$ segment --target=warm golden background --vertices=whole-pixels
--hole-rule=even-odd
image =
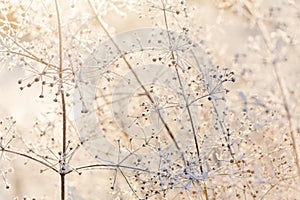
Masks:
[[[201,45],[208,53],[215,65],[229,68],[234,71],[237,81],[226,85],[231,91],[226,97],[229,115],[228,119],[234,133],[244,140],[249,140],[240,148],[246,152],[245,159],[247,163],[244,170],[252,173],[251,178],[231,179],[222,174],[215,174],[210,177],[211,187],[216,187],[216,193],[222,191],[216,199],[297,199],[300,195],[300,176],[295,163],[295,152],[299,152],[300,116],[300,47],[299,43],[300,25],[300,2],[295,0],[203,0],[169,1],[100,0],[94,1],[72,0],[74,1],[60,1],[63,39],[64,63],[76,69],[95,47],[107,38],[96,20],[90,5],[93,5],[109,32],[114,35],[134,29],[150,27],[164,27],[162,4],[171,10],[168,14],[169,28],[181,32],[185,26],[188,30],[189,37]],[[49,154],[50,148],[56,156],[59,149],[61,123],[59,117],[59,103],[53,102],[55,89],[44,88],[43,94],[46,98],[40,99],[42,85],[38,83],[21,91],[17,80],[22,80],[22,84],[26,86],[44,66],[30,64],[26,66],[20,56],[9,51],[18,52],[21,47],[16,47],[12,41],[16,41],[37,57],[56,63],[58,50],[57,25],[54,1],[0,1],[0,43],[1,47],[0,60],[0,118],[2,122],[0,136],[4,136],[7,131],[4,126],[10,127],[14,119],[16,123],[12,127],[18,136],[16,143],[20,150],[25,150],[29,147],[38,150],[40,154]],[[28,197],[28,199],[59,199],[59,177],[50,170],[40,173],[44,168],[32,161],[15,156],[1,154],[0,165],[1,178],[0,185],[0,199],[8,199]],[[69,199],[128,199],[126,192],[114,192],[110,191],[112,174],[111,170],[88,171],[80,176],[74,173],[67,178]],[[82,147],[77,151],[73,161],[75,166],[92,161],[89,151]],[[69,128],[74,131],[70,137],[75,144],[78,140],[74,127]],[[245,191],[236,196],[231,193],[226,196],[226,192],[231,190]],[[50,134],[48,138],[40,137],[42,130]],[[291,113],[288,118],[287,109]],[[13,115],[13,119],[5,118]],[[180,195],[173,198],[181,199]],[[72,91],[71,85],[68,90]],[[55,143],[51,142],[54,137]],[[6,189],[7,183],[10,188]]]

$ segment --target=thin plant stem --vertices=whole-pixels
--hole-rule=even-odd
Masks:
[[[300,178],[300,170],[299,155],[297,147],[296,137],[293,128],[293,124],[290,110],[288,105],[287,98],[284,91],[283,87],[283,83],[277,69],[276,64],[277,63],[273,63],[273,69],[275,76],[280,92],[284,108],[288,122],[289,131],[291,139],[294,157],[295,163],[297,170],[298,178]],[[267,46],[267,50],[270,55],[272,52],[272,48],[270,44],[270,39],[267,34],[267,29],[265,25],[262,20],[257,17],[257,11],[254,12],[251,8],[248,2],[243,0],[242,2],[245,6],[251,15],[257,18],[256,26],[257,26],[263,37],[265,45]]]
[[[65,200],[65,178],[66,172],[65,174],[66,154],[66,147],[67,143],[66,138],[67,133],[66,132],[66,109],[65,94],[62,85],[60,86],[60,90],[62,109],[62,125],[63,123],[62,132],[62,156],[60,165],[60,169],[59,173],[60,173],[61,186],[61,190],[60,192],[61,196],[61,200]],[[62,72],[63,74],[63,56],[62,41],[61,22],[59,7],[57,0],[55,0],[56,11],[57,19],[58,30],[59,48],[59,78],[61,82],[60,84],[62,84],[63,77]]]
[[[295,132],[294,134],[292,119],[289,107],[287,101],[286,95],[285,95],[282,82],[278,73],[276,65],[274,63],[273,68],[275,73],[275,77],[278,84],[282,99],[288,122],[290,136],[291,138],[293,151],[294,155],[295,163],[296,164],[298,177],[300,178],[300,171],[299,154],[297,148],[296,139]]]
[[[186,101],[186,106],[190,120],[191,125],[192,127],[192,131],[194,139],[194,141],[197,153],[200,171],[202,174],[203,172],[203,168],[201,163],[200,150],[196,132],[193,120],[188,102],[188,101],[185,95],[184,90],[179,74],[178,69],[179,65],[178,62],[175,62],[175,68],[178,80],[181,88],[184,95],[185,103]],[[169,31],[169,27],[167,17],[165,5],[163,1],[163,0],[161,2],[163,6],[163,8],[164,20],[167,31],[168,36],[169,44],[170,49],[172,49],[171,39]],[[205,182],[204,183],[203,193],[204,195],[206,200],[208,200],[207,188]],[[173,49],[171,52],[172,59],[175,60],[175,57]]]
[[[145,87],[143,83],[141,81],[138,76],[135,72],[131,65],[127,60],[116,42],[114,40],[111,35],[108,31],[103,24],[101,20],[98,16],[94,7],[90,1],[89,0],[89,4],[95,16],[97,21],[108,37],[121,55],[121,57],[124,61],[134,76],[136,80],[139,84],[142,89],[145,93],[150,102],[153,103],[155,102],[148,91]],[[174,135],[166,121],[163,118],[159,110],[157,111],[158,115],[163,124],[163,125],[166,130],[168,134],[171,138],[176,147],[180,152],[181,150],[181,149]],[[185,160],[184,156],[182,156],[183,160]]]
[[[58,170],[51,165],[43,161],[33,157],[27,154],[20,152],[10,149],[4,148],[5,147],[0,147],[0,151],[2,151],[8,153],[17,155],[22,157],[27,158],[31,160],[41,164],[42,165],[43,165],[47,168],[52,170],[53,171],[58,173]]]

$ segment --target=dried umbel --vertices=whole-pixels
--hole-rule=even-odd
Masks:
[[[120,34],[101,44],[87,59],[77,76],[74,111],[77,128],[84,145],[100,162],[113,162],[139,169],[130,171],[138,173],[138,180],[150,176],[152,180],[165,180],[163,184],[167,185],[172,182],[174,187],[182,181],[199,181],[207,177],[208,169],[204,166],[212,149],[220,145],[220,139],[227,150],[227,157],[235,158],[229,144],[230,140],[226,130],[224,122],[226,113],[225,102],[225,95],[227,91],[222,84],[228,81],[234,82],[233,73],[224,68],[223,72],[217,67],[212,64],[209,58],[199,45],[191,40],[186,33],[178,33],[168,30],[156,28],[146,28]],[[204,119],[207,123],[203,129]],[[157,172],[162,174],[157,176]]]

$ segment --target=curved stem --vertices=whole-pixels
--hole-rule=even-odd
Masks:
[[[33,157],[27,154],[13,150],[2,147],[0,147],[0,151],[8,153],[17,155],[22,157],[27,158],[31,160],[41,164],[57,173],[58,173],[58,170],[51,165],[43,161]]]
[[[91,165],[87,165],[75,168],[74,170],[78,171],[81,170],[89,170],[101,168],[114,168],[112,169],[119,168],[128,169],[140,171],[152,173],[158,173],[153,171],[152,172],[147,169],[144,169],[136,167],[124,165],[118,164],[89,164]],[[73,171],[69,171],[68,173],[72,172]]]

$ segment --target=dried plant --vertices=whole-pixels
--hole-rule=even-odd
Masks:
[[[1,1],[0,28],[0,68],[7,73],[19,73],[16,84],[22,95],[34,90],[34,97],[28,96],[22,100],[34,114],[35,120],[27,116],[23,123],[18,120],[18,111],[0,121],[0,143],[1,159],[0,166],[5,191],[0,193],[1,198],[48,199],[98,199],[100,195],[105,199],[268,199],[298,198],[300,171],[297,119],[299,93],[286,78],[295,79],[292,75],[287,76],[281,67],[300,72],[293,67],[299,51],[297,38],[293,37],[295,22],[299,22],[299,14],[294,3],[277,0],[275,6],[246,0],[240,1],[146,1],[58,1],[34,1],[15,2]],[[246,26],[237,30],[243,31],[243,43],[234,43],[235,38],[229,34],[234,24]],[[39,189],[36,183],[22,180],[40,172],[39,181],[45,181],[45,189]],[[288,11],[294,14],[288,19],[283,17]],[[29,108],[30,102],[37,102],[35,108]]]

